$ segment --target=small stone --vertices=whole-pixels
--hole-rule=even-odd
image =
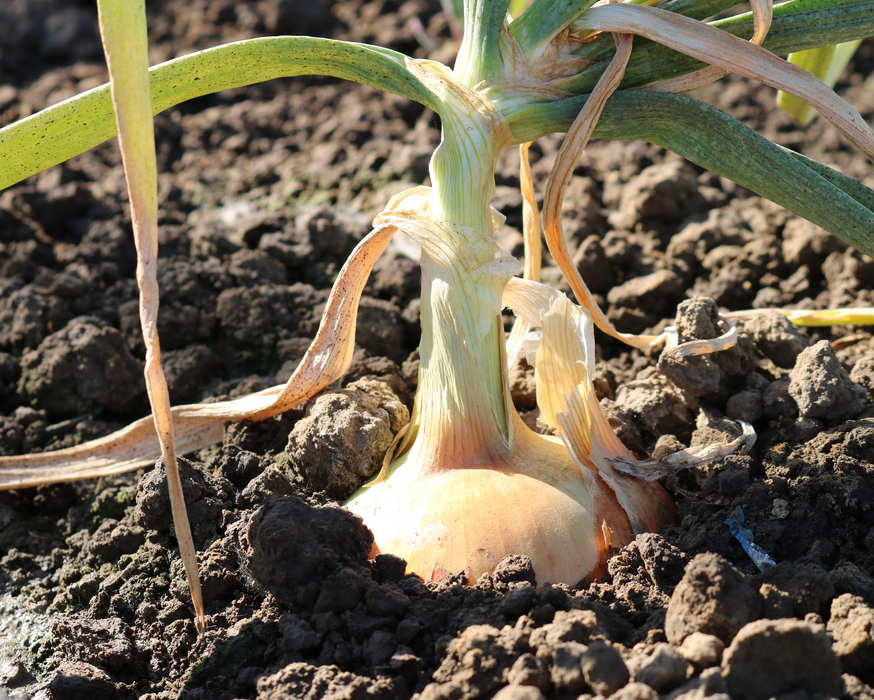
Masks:
[[[699,632],[689,635],[677,649],[678,653],[700,673],[704,669],[720,665],[725,646],[722,640],[712,635]]]
[[[780,520],[785,519],[789,514],[789,502],[783,499],[773,499],[771,512],[773,517]]]
[[[635,680],[648,685],[659,692],[665,692],[677,687],[686,680],[688,673],[688,663],[677,651],[674,647],[666,643],[658,643],[649,658],[640,665],[635,674]]]
[[[723,673],[730,696],[736,700],[763,700],[794,691],[804,691],[810,694],[823,693],[831,697],[840,697],[843,692],[840,664],[822,625],[816,625],[792,619],[753,621],[740,630],[725,654],[723,661]]]
[[[677,646],[693,632],[702,632],[716,636],[725,643],[729,642],[740,628],[758,616],[760,604],[757,594],[745,582],[741,574],[725,559],[714,553],[704,553],[696,556],[686,568],[683,578],[674,590],[666,613],[665,630],[669,642]]]

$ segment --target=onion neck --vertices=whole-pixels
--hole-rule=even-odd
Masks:
[[[482,233],[491,241],[494,236],[493,213],[489,203],[494,193],[494,171],[498,152],[505,144],[507,129],[496,113],[480,105],[480,110],[447,110],[442,116],[443,138],[430,163],[432,186],[430,213],[450,225],[452,239],[444,246],[439,259],[422,253],[421,342],[421,373],[408,448],[410,457],[439,469],[491,465],[508,449],[512,431],[500,297],[508,273],[494,268],[496,246],[483,247]]]

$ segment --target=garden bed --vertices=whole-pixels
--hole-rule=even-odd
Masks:
[[[198,639],[160,468],[102,480],[0,493],[0,687],[12,698],[407,698],[418,692],[424,700],[575,698],[586,694],[631,698],[730,696],[738,698],[874,697],[874,676],[874,338],[864,327],[797,329],[776,313],[742,322],[738,348],[676,367],[599,335],[597,391],[608,416],[627,445],[642,456],[725,439],[747,420],[759,435],[753,451],[663,480],[676,502],[677,524],[639,538],[610,558],[605,579],[541,587],[524,556],[505,560],[494,574],[473,582],[454,572],[438,583],[424,583],[391,554],[367,561],[372,536],[338,505],[380,465],[378,443],[397,431],[411,407],[417,376],[419,267],[408,246],[398,240],[377,264],[362,301],[355,360],[336,390],[274,420],[227,426],[223,444],[189,457],[182,468],[207,605],[207,632]],[[315,333],[332,278],[392,194],[427,180],[429,156],[439,141],[439,120],[424,107],[359,86],[323,78],[299,78],[231,90],[176,107],[156,117],[161,208],[161,340],[174,404],[239,396],[286,380]],[[874,306],[874,262],[790,213],[653,145],[593,142],[579,163],[565,199],[565,226],[582,275],[620,330],[662,329],[684,301],[678,324],[689,337],[713,337],[713,304],[725,310]],[[114,140],[0,193],[0,446],[4,454],[55,449],[104,435],[147,413],[131,234],[120,159]],[[227,41],[274,33],[312,34],[377,44],[451,63],[453,44],[437,0],[249,3],[165,0],[148,4],[152,63]],[[0,125],[106,81],[93,6],[40,0],[0,7]],[[731,77],[700,94],[769,137],[872,185],[871,165],[822,122],[802,131],[774,107],[774,92]],[[494,206],[508,217],[498,239],[502,247],[521,254],[522,201],[518,189],[518,154],[501,155]],[[841,91],[870,123],[874,117],[874,44],[864,44]],[[777,565],[760,572],[727,523],[740,509],[756,543]],[[561,140],[555,136],[531,147],[535,189],[541,194]],[[528,423],[536,426],[530,367],[514,369],[514,401]],[[555,267],[547,264],[543,279],[567,291]]]

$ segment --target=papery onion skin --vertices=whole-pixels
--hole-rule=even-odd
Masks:
[[[376,540],[371,556],[384,551],[405,558],[409,570],[428,580],[440,581],[450,572],[463,571],[471,584],[485,573],[491,573],[504,556],[521,553],[531,558],[539,586],[545,582],[574,584],[603,576],[608,553],[629,543],[636,533],[611,488],[592,470],[585,474],[573,462],[564,446],[551,438],[533,433],[517,417],[514,423],[516,439],[512,450],[497,448],[485,459],[458,460],[450,467],[430,461],[427,450],[413,450],[385,481],[364,488],[347,505],[372,531]],[[663,525],[675,520],[672,501],[658,484],[646,484],[662,505],[647,521]]]

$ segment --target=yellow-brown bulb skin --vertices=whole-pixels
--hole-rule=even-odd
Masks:
[[[437,465],[416,448],[393,469],[388,479],[363,489],[348,505],[375,534],[374,553],[391,553],[406,559],[409,571],[429,580],[442,580],[449,572],[464,571],[472,584],[484,573],[492,573],[502,558],[513,553],[530,556],[540,585],[545,582],[574,584],[602,575],[608,553],[629,543],[636,533],[612,490],[594,468],[583,470],[574,464],[563,444],[525,429],[520,420],[515,426],[516,444],[465,463],[464,457]],[[642,507],[650,509],[649,525],[664,524],[673,520],[673,505],[659,485],[640,482]]]

